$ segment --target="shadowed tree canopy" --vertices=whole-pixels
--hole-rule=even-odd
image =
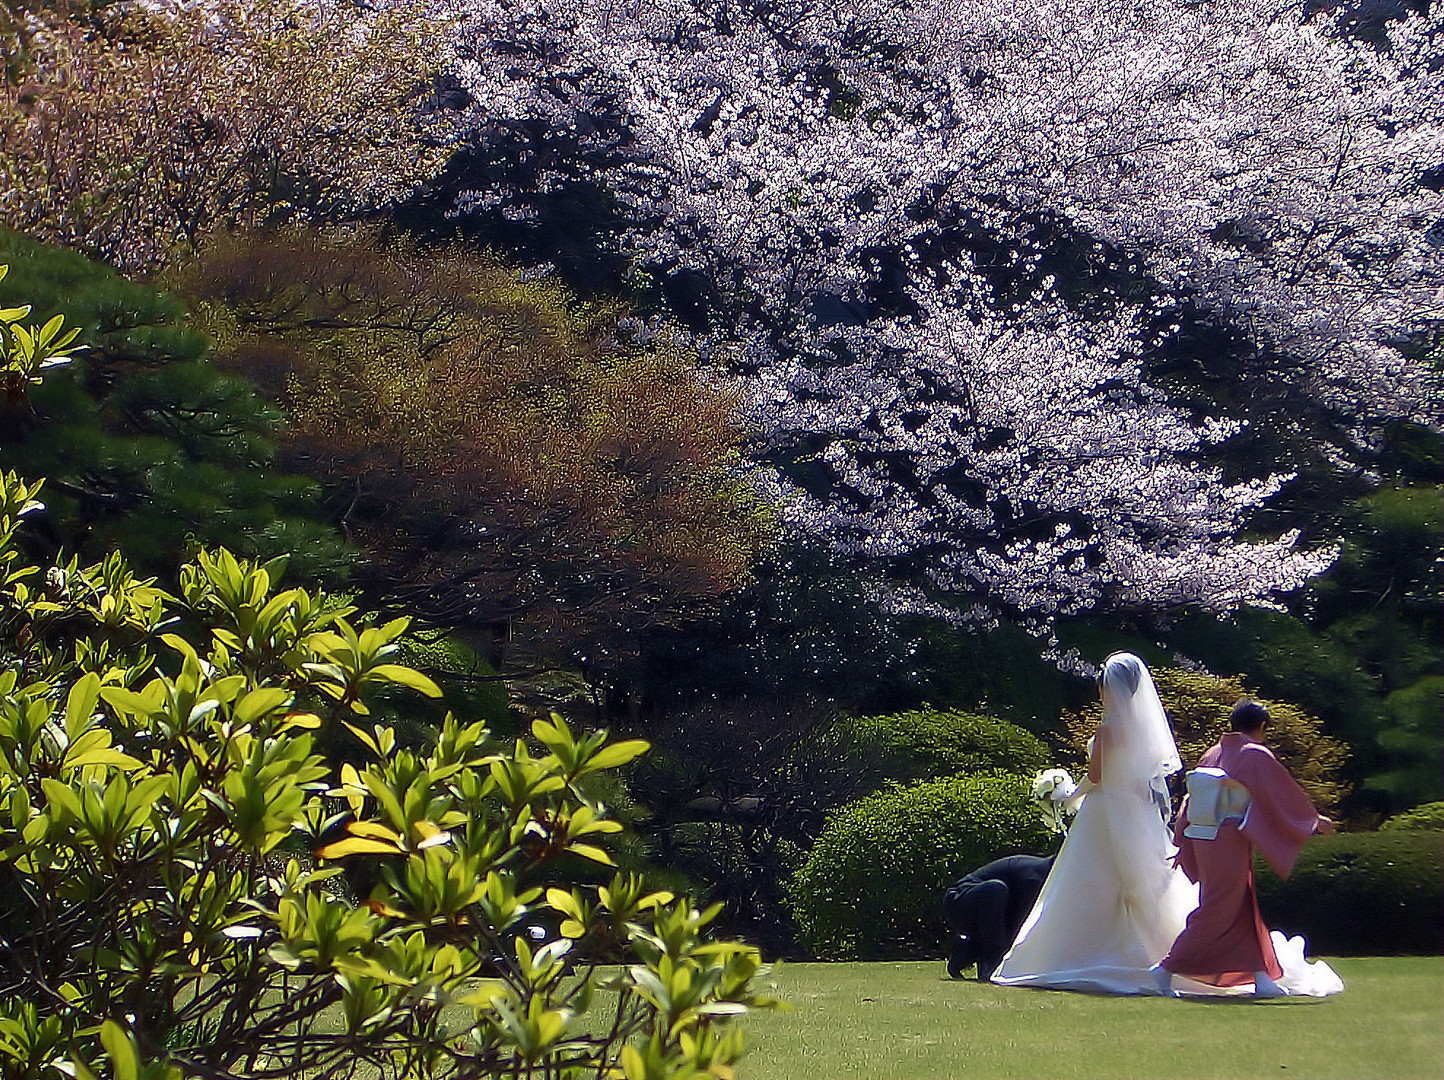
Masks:
[[[284,460],[323,481],[336,521],[369,554],[362,587],[434,624],[477,629],[511,624],[520,643],[546,651],[574,648],[593,656],[614,646],[619,631],[667,621],[687,605],[712,599],[743,581],[766,530],[765,516],[739,469],[738,391],[700,371],[694,356],[614,303],[580,301],[552,279],[524,279],[494,259],[453,250],[424,251],[380,244],[373,238],[289,234],[237,241],[212,249],[186,277],[194,296],[206,300],[226,363],[260,382],[290,413]]]

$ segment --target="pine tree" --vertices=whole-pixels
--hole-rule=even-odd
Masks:
[[[267,557],[290,551],[294,570],[305,577],[342,575],[352,559],[345,546],[321,517],[315,482],[273,468],[276,432],[284,417],[242,377],[218,369],[208,361],[209,340],[192,326],[186,308],[175,298],[75,254],[43,245],[8,230],[0,230],[0,262],[11,267],[0,287],[0,305],[24,301],[34,306],[29,320],[39,325],[62,309],[81,332],[74,362],[50,372],[21,399],[0,403],[0,467],[49,476],[44,546],[92,561],[118,545],[133,553],[138,567],[148,573],[167,573],[195,546],[222,544],[249,556]]]

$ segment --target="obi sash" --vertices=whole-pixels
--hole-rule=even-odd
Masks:
[[[1185,780],[1188,792],[1187,823],[1183,835],[1194,839],[1211,840],[1216,838],[1220,827],[1231,820],[1240,826],[1246,816],[1251,800],[1248,789],[1241,783],[1231,778],[1220,768],[1200,767],[1189,772]]]

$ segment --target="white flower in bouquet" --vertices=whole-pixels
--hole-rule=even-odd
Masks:
[[[1066,832],[1068,823],[1067,818],[1077,809],[1063,804],[1077,792],[1077,785],[1066,770],[1059,768],[1041,770],[1033,781],[1033,798],[1045,823],[1051,830],[1060,834]]]

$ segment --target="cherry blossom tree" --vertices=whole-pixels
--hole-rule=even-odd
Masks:
[[[999,608],[1041,620],[1099,604],[1228,606],[1288,590],[1329,563],[1327,549],[1299,547],[1297,534],[1244,538],[1253,513],[1287,482],[1288,473],[1225,477],[1220,456],[1262,399],[1326,412],[1346,452],[1393,418],[1438,425],[1444,412],[1439,370],[1418,358],[1444,322],[1444,131],[1437,14],[1394,20],[1377,43],[1350,37],[1339,20],[1266,1],[961,2],[664,0],[649,4],[464,0],[455,79],[470,97],[469,130],[444,193],[453,216],[522,229],[546,216],[550,199],[592,199],[610,233],[599,240],[667,294],[713,356],[747,375],[754,393],[759,459],[772,467],[793,522],[893,571],[898,606],[979,613]],[[1218,327],[1237,353],[1230,402],[1185,399],[1157,373],[1195,326]],[[1216,371],[1216,357],[1192,354],[1183,364]]]
[[[608,190],[634,212],[625,243],[655,273],[697,270],[780,318],[820,294],[855,300],[869,288],[884,252],[910,259],[960,221],[1005,228],[1022,215],[1050,215],[1103,242],[1134,251],[1166,290],[1185,292],[1297,361],[1293,374],[1353,407],[1412,412],[1421,408],[1420,373],[1385,353],[1399,337],[1444,315],[1439,226],[1444,204],[1424,174],[1442,164],[1440,71],[1428,61],[1439,18],[1394,23],[1386,52],[1347,37],[1324,18],[1304,21],[1272,0],[1236,4],[941,2],[917,5],[865,0],[848,3],[572,5],[569,0],[532,0],[521,4],[468,3],[462,74],[485,134],[506,137],[530,122],[540,144],[574,141],[582,152],[609,154]],[[527,216],[526,193],[506,189],[507,174],[491,169],[461,198],[463,211],[502,201],[511,216]],[[533,186],[560,178],[542,171]]]
[[[1235,537],[1251,511],[1288,479],[1277,475],[1234,483],[1197,457],[1235,430],[1225,419],[1194,423],[1142,380],[1134,326],[1122,317],[1084,325],[1060,305],[1033,313],[1036,323],[1016,325],[954,292],[917,291],[920,315],[874,324],[862,335],[883,361],[823,371],[800,361],[765,368],[756,381],[771,386],[779,439],[789,431],[842,432],[813,456],[829,483],[786,500],[799,526],[825,520],[836,544],[862,557],[908,566],[945,594],[983,594],[1016,614],[1074,614],[1098,605],[1199,604],[1219,608],[1256,598],[1263,587],[1289,590],[1328,565],[1326,553],[1294,551],[1297,534],[1244,543]],[[916,589],[899,588],[893,602],[915,608],[922,597]]]
[[[1288,590],[1327,563],[1328,551],[1291,533],[1260,538],[1248,529],[1294,467],[1225,469],[1232,440],[1250,424],[1324,416],[1343,461],[1394,419],[1440,425],[1444,410],[1439,369],[1423,360],[1444,324],[1444,104],[1436,13],[1397,19],[1363,42],[1339,19],[1264,0],[1106,0],[1092,5],[1012,0],[662,0],[644,5],[546,0],[434,0],[425,19],[410,2],[363,13],[332,3],[292,18],[291,0],[216,0],[215,4],[115,7],[113,16],[161,29],[160,45],[124,49],[74,23],[32,36],[41,83],[11,93],[10,134],[17,163],[0,195],[9,218],[142,267],[208,230],[291,215],[327,219],[388,204],[426,177],[454,129],[452,169],[430,198],[452,215],[513,237],[538,228],[559,203],[575,210],[558,234],[582,234],[693,328],[697,350],[746,377],[754,403],[755,457],[769,467],[791,521],[890,573],[896,606],[980,613],[1001,609],[1041,620],[1101,604],[1227,606]],[[435,34],[455,32],[442,99],[468,110],[462,127],[422,120],[411,57],[429,74]],[[1199,345],[1202,327],[1228,340],[1228,364]],[[137,74],[165,93],[132,93]]]

